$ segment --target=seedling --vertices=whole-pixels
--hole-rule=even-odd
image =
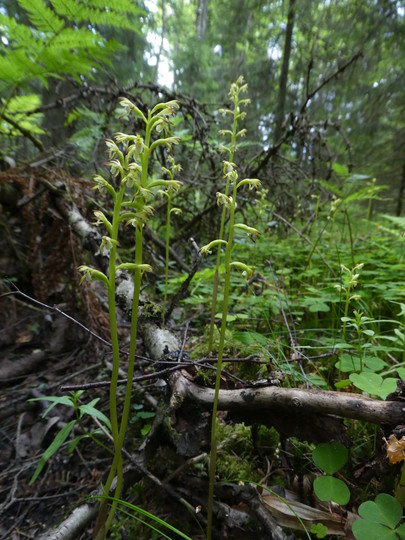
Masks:
[[[29,401],[38,401],[40,400],[52,403],[45,411],[42,416],[44,419],[55,406],[62,405],[74,408],[75,418],[61,428],[49,446],[44,452],[38,465],[33,475],[30,480],[30,486],[34,483],[42,471],[47,462],[55,453],[59,451],[72,432],[76,425],[81,425],[83,417],[86,415],[96,418],[103,423],[105,428],[111,432],[111,424],[108,418],[100,411],[95,407],[100,398],[94,399],[87,404],[79,404],[79,399],[84,391],[77,391],[71,396],[46,396],[39,398],[30,399]],[[105,448],[104,444],[95,437],[103,432],[99,429],[93,431],[82,433],[74,438],[69,444],[68,450],[71,453],[82,438],[90,438],[99,445]]]

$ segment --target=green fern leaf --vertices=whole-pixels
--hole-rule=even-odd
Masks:
[[[56,34],[60,32],[64,26],[64,21],[57,16],[45,3],[43,0],[18,0],[20,6],[28,12],[31,23],[41,32],[49,33],[48,32]]]
[[[403,215],[402,217],[398,216],[389,215],[385,214],[386,215],[381,216],[388,220],[392,222],[392,223],[405,231],[405,218]]]

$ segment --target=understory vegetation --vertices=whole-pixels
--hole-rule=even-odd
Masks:
[[[0,342],[5,352],[0,377],[5,392],[0,414],[4,439],[4,472],[0,474],[0,538],[36,537],[67,519],[76,505],[86,516],[75,533],[77,538],[185,538],[355,538],[361,540],[404,538],[405,474],[405,322],[404,111],[404,9],[396,2],[342,2],[351,13],[349,27],[343,7],[329,2],[232,2],[184,1],[82,3],[75,0],[9,0],[0,11],[0,151],[1,301],[4,314]]]

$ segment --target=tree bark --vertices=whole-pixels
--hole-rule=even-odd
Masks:
[[[312,390],[289,388],[281,388],[276,386],[257,387],[231,390],[221,390],[219,396],[218,409],[237,413],[240,418],[250,417],[252,412],[262,418],[269,414],[280,413],[288,413],[293,417],[303,412],[314,417],[326,414],[368,422],[394,426],[405,422],[405,403],[400,401],[379,401],[362,395],[331,391]],[[172,399],[186,398],[198,404],[204,409],[211,409],[214,397],[214,389],[198,386],[187,377],[187,372],[177,372],[171,376],[171,385],[173,393]]]
[[[399,190],[398,197],[396,212],[396,216],[400,217],[402,213],[403,201],[405,193],[405,161],[404,163],[402,173],[401,181]]]
[[[208,12],[208,6],[209,0],[198,0],[198,4],[196,18],[196,35],[197,39],[202,41],[204,40],[207,26]]]
[[[276,113],[275,123],[274,144],[276,144],[280,137],[282,132],[282,125],[285,113],[286,94],[288,78],[292,39],[295,17],[295,11],[294,9],[296,0],[290,0],[289,4],[287,25],[286,30],[284,47],[283,58],[280,77],[279,88],[278,101]]]

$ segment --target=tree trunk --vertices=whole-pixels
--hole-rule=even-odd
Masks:
[[[196,36],[200,41],[204,40],[207,26],[208,12],[208,6],[209,0],[198,0],[198,4],[196,18]]]
[[[278,101],[276,113],[275,123],[274,144],[276,144],[280,137],[282,132],[282,125],[285,113],[286,94],[291,50],[292,39],[295,17],[295,11],[294,9],[296,0],[290,0],[289,4],[288,17],[285,39],[282,65],[280,77],[279,88]]]
[[[399,189],[397,205],[396,212],[396,216],[401,216],[402,212],[403,201],[405,192],[405,161],[404,163],[402,173],[401,181]]]

